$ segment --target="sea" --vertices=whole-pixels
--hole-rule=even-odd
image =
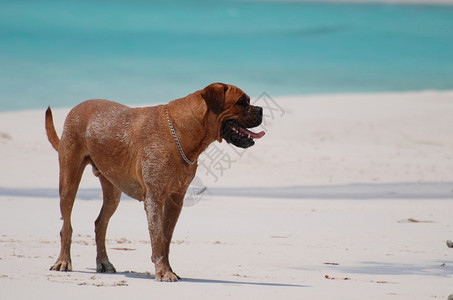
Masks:
[[[388,91],[453,90],[453,6],[408,4],[282,1],[189,0],[158,1],[142,0],[0,0],[0,111],[9,111],[55,107],[71,107],[86,99],[105,98],[133,105],[151,105],[182,97],[213,82],[225,82],[239,86],[252,97],[257,97],[264,92],[271,97],[307,94],[354,93],[371,93]]]

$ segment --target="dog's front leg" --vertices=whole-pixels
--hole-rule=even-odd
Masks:
[[[154,199],[148,196],[147,196],[144,202],[145,209],[147,216],[149,233],[150,235],[152,250],[152,261],[155,265],[155,281],[169,281],[173,282],[178,280],[179,278],[172,270],[169,264],[169,248],[170,240],[166,239],[164,227],[166,220],[164,220],[164,212],[165,198],[159,199]]]

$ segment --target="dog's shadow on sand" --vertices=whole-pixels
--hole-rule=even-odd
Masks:
[[[305,285],[292,284],[280,283],[264,282],[244,281],[222,280],[209,279],[191,278],[187,278],[183,277],[177,282],[186,283],[217,284],[232,285],[242,286],[243,285],[257,286],[280,287],[293,287],[295,288],[310,287]],[[123,272],[109,273],[107,274],[110,275],[124,276],[127,278],[134,279],[138,279],[155,280],[155,275],[148,272],[124,271]],[[72,271],[76,273],[91,274],[101,274],[103,273],[98,273],[93,269],[89,268],[88,271]]]

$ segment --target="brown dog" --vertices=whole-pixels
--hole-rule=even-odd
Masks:
[[[169,262],[169,248],[174,229],[182,207],[185,193],[196,172],[198,156],[215,140],[220,142],[224,139],[235,146],[246,148],[254,144],[253,139],[262,137],[265,132],[254,133],[246,129],[258,126],[262,123],[262,108],[250,105],[250,98],[237,87],[220,83],[215,83],[184,98],[175,100],[166,105],[141,108],[132,108],[106,100],[88,100],[74,107],[66,118],[62,135],[60,140],[56,133],[50,108],[46,112],[46,130],[49,141],[59,154],[60,176],[59,190],[60,196],[60,207],[63,220],[60,255],[50,270],[67,271],[72,270],[70,252],[72,231],[71,222],[71,212],[83,171],[87,164],[91,164],[95,175],[99,177],[103,193],[103,205],[95,224],[97,251],[96,263],[98,272],[116,272],[115,267],[110,262],[106,253],[105,240],[107,226],[120,201],[121,192],[144,203],[152,247],[152,260],[155,265],[155,278],[159,281],[176,281],[180,278],[172,271]]]

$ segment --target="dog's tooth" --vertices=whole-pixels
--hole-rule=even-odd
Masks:
[[[250,140],[251,137],[249,133],[248,137]]]

